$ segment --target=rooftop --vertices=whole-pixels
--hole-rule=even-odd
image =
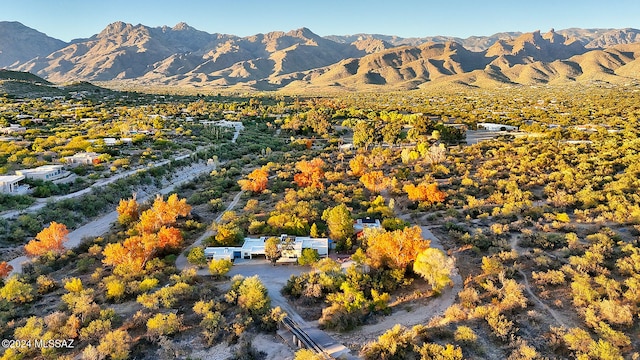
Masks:
[[[4,176],[0,176],[0,183],[11,183],[19,181],[24,179],[25,177],[22,175],[2,175]]]

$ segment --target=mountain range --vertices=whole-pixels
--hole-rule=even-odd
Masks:
[[[16,22],[0,22],[0,68],[33,73],[55,83],[75,81],[114,82],[136,85],[162,85],[263,90],[289,89],[294,90],[397,90],[456,84],[481,87],[491,87],[509,84],[559,84],[581,82],[634,83],[640,81],[640,29],[569,29],[556,31],[527,33],[511,32],[463,39],[450,37],[403,38],[395,36],[372,34],[321,37],[306,28],[283,32],[272,32],[245,37],[223,34],[211,34],[182,23],[173,26],[153,27],[116,22],[109,25],[101,32],[89,38],[63,42]]]

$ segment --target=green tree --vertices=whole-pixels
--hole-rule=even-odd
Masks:
[[[265,254],[266,258],[274,262],[277,260],[280,255],[280,248],[279,250],[280,239],[276,237],[269,237],[265,242]]]
[[[342,249],[348,249],[352,247],[351,240],[354,234],[353,221],[349,210],[344,203],[328,209],[323,212],[322,219],[326,221],[329,231],[329,235],[331,239],[337,242],[338,246]]]
[[[353,144],[357,147],[363,147],[368,148],[375,140],[375,128],[371,122],[365,121],[360,121],[356,123],[353,129]]]
[[[271,303],[267,289],[262,283],[257,275],[251,277],[245,278],[239,286],[237,291],[238,295],[237,301],[239,306],[253,315],[261,315],[266,313],[270,309]]]
[[[199,267],[206,265],[207,261],[206,256],[205,258],[204,248],[200,246],[199,246],[192,248],[187,256],[187,259],[190,264],[195,265]]]
[[[413,267],[414,272],[424,278],[431,286],[435,293],[439,293],[446,286],[453,283],[450,277],[454,267],[454,260],[446,255],[442,250],[435,248],[427,248],[419,254],[414,262]]]
[[[311,225],[310,232],[310,237],[313,238],[319,238],[320,236],[316,223],[314,223]]]
[[[209,273],[217,278],[221,277],[227,274],[230,270],[233,264],[230,260],[226,259],[213,259],[209,264]]]
[[[300,258],[298,259],[298,263],[303,266],[310,265],[312,265],[319,260],[319,256],[317,250],[313,249],[303,249]]]

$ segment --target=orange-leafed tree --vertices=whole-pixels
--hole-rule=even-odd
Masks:
[[[267,189],[268,179],[268,171],[264,167],[262,168],[253,170],[248,176],[247,174],[247,179],[242,179],[238,181],[238,183],[243,191],[250,191],[256,193],[261,193]]]
[[[114,266],[114,273],[124,276],[136,274],[139,274],[142,269],[144,269],[145,261],[143,254],[143,248],[140,242],[133,238],[139,238],[137,237],[127,238],[123,243],[111,243],[106,245],[103,251],[103,263],[106,265]]]
[[[372,192],[379,193],[383,191],[388,188],[391,184],[391,179],[385,176],[385,174],[381,171],[373,171],[364,174],[360,178],[360,180],[365,187]]]
[[[324,178],[324,169],[325,163],[321,158],[316,158],[310,161],[299,161],[296,165],[296,169],[301,172],[294,175],[294,180],[296,184],[300,187],[310,187],[314,188],[323,189],[324,185],[322,181]]]
[[[115,267],[114,272],[124,276],[138,273],[143,270],[147,262],[163,250],[179,246],[182,241],[182,235],[179,229],[171,227],[177,220],[178,216],[187,216],[191,210],[191,206],[187,204],[185,199],[179,199],[176,194],[172,194],[166,201],[160,196],[156,198],[151,208],[143,212],[134,227],[138,234],[127,238],[123,243],[113,243],[106,245],[103,251],[104,258],[102,263]]]
[[[119,223],[123,225],[127,225],[132,223],[138,220],[139,216],[139,205],[136,200],[136,195],[134,194],[132,198],[125,200],[126,199],[121,199],[117,208],[118,218]]]
[[[1,262],[0,263],[0,278],[4,278],[8,276],[11,272],[13,270],[13,266],[12,266],[5,261]]]
[[[179,246],[182,241],[182,236],[180,230],[172,227],[163,227],[156,233],[145,233],[127,238],[123,243],[108,244],[103,252],[105,257],[103,261],[104,264],[119,267],[119,272],[138,271],[142,270],[148,261],[158,254],[162,250]]]
[[[437,183],[427,183],[423,182],[417,185],[408,184],[403,187],[403,189],[407,194],[409,199],[413,201],[427,202],[432,203],[438,203],[444,201],[446,197],[446,193],[438,189]]]
[[[367,253],[371,266],[375,268],[406,269],[416,258],[419,254],[430,246],[430,241],[422,238],[420,226],[414,226],[399,230],[392,231],[376,230],[370,230],[366,231]]]
[[[63,224],[51,222],[49,226],[38,233],[35,238],[25,245],[25,250],[28,256],[39,256],[50,252],[61,253],[64,249],[64,244],[68,239],[68,228]]]
[[[179,199],[177,194],[171,194],[165,202],[161,196],[157,196],[151,208],[143,212],[140,216],[139,222],[136,226],[136,229],[141,233],[153,233],[159,230],[162,226],[174,224],[179,216],[187,216],[191,210],[191,206],[186,203],[186,199]]]

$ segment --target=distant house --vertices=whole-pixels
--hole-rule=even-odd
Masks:
[[[106,146],[113,146],[117,145],[117,140],[114,138],[104,138],[101,140],[103,140]]]
[[[226,259],[232,261],[236,258],[241,258],[241,248],[237,247],[207,247],[204,251],[205,257],[210,260],[217,260]]]
[[[238,121],[219,120],[221,121],[216,121],[211,124],[215,126],[216,126],[232,128],[239,131],[244,130],[244,126],[242,122]]]
[[[92,152],[80,152],[68,157],[64,158],[64,161],[68,164],[73,166],[82,165],[88,165],[95,164],[99,163],[99,154]]]
[[[365,229],[377,229],[382,228],[381,223],[379,219],[373,219],[369,217],[367,217],[363,219],[357,219],[354,225],[354,231],[359,237]]]
[[[24,185],[21,185],[18,183],[26,178],[22,175],[11,175],[7,176],[0,176],[0,192],[6,194],[18,195],[19,194],[25,194],[28,190],[28,186]]]
[[[64,171],[62,165],[45,165],[36,168],[30,169],[17,170],[15,175],[21,175],[26,178],[33,179],[38,179],[47,181],[51,181],[62,178],[68,175],[68,172]]]
[[[516,126],[512,126],[503,124],[493,123],[477,123],[477,126],[478,130],[482,129],[490,131],[517,131],[519,128]]]
[[[22,133],[26,132],[26,128],[21,126],[17,124],[11,124],[9,125],[11,126],[7,127],[0,128],[0,133],[9,134]]]

